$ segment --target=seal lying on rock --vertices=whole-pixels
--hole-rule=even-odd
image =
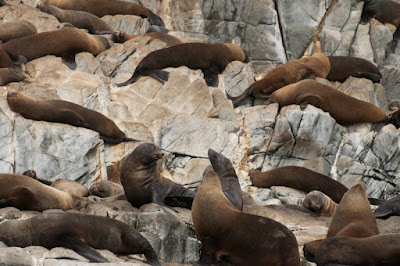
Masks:
[[[144,254],[148,262],[152,265],[161,265],[154,250],[148,241],[137,231],[132,227],[122,222],[106,217],[73,213],[67,213],[58,211],[43,214],[29,219],[7,221],[0,224],[0,240],[9,246],[27,247],[28,246],[42,246],[49,249],[57,247],[63,247],[72,249],[76,252],[92,262],[108,262],[99,252],[94,249],[107,249],[114,253],[121,254]]]
[[[0,25],[0,40],[4,43],[12,39],[15,39],[35,34],[37,34],[37,30],[35,26],[36,25],[34,25],[28,21],[24,20],[16,20],[14,21],[2,23]]]
[[[63,191],[67,192],[71,194],[75,194],[81,197],[86,197],[89,195],[89,191],[87,187],[75,181],[66,179],[56,179],[51,185],[51,187],[53,187]]]
[[[182,41],[175,37],[166,33],[158,32],[149,32],[144,34],[143,35],[143,36],[147,36],[151,38],[151,40],[158,39],[167,44],[167,46],[171,46],[183,43]],[[115,32],[112,34],[112,38],[113,42],[122,43],[123,43],[136,37],[140,35],[134,35],[128,34],[122,31],[117,31],[119,32]]]
[[[303,201],[302,206],[307,209],[319,215],[320,216],[326,216],[330,217],[331,216],[335,213],[337,206],[337,205],[331,198],[327,196],[323,193],[319,191],[312,191],[308,193]]]
[[[124,190],[122,185],[118,183],[107,180],[103,180],[103,181],[93,183],[89,189],[89,191],[90,195],[97,196],[104,198],[114,196],[116,196],[124,193]]]

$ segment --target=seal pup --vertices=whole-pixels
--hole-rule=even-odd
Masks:
[[[107,15],[116,15],[120,14],[125,15],[136,15],[145,18],[149,19],[150,24],[154,25],[165,26],[164,22],[159,16],[155,14],[149,9],[143,6],[138,4],[125,1],[115,0],[52,0],[45,0],[43,4],[56,6],[59,8],[69,10],[85,11],[100,17]]]
[[[89,194],[95,196],[97,196],[103,198],[119,195],[124,193],[124,189],[122,185],[118,183],[107,180],[103,180],[103,181],[93,183],[90,187],[89,190]]]
[[[220,179],[223,192],[228,199],[238,210],[242,210],[243,206],[243,198],[241,189],[238,178],[236,174],[235,170],[230,160],[223,155],[209,148],[208,152],[208,156],[214,171],[217,173]]]
[[[240,95],[236,97],[226,96],[235,104],[250,95],[254,96],[257,99],[265,100],[275,91],[285,86],[299,81],[304,79],[308,79],[317,77],[326,78],[330,70],[330,65],[328,57],[323,53],[317,52],[310,56],[305,56],[299,59],[288,62],[275,68],[268,73],[260,80],[253,83]]]
[[[293,104],[298,104],[303,111],[309,103],[310,104],[327,112],[340,124],[347,125],[358,123],[388,123],[388,117],[383,110],[371,103],[359,100],[344,93],[332,87],[320,83],[314,80],[304,80],[297,83],[286,86],[274,92],[264,104],[277,103],[281,106],[285,106]]]
[[[150,32],[143,34],[143,36],[147,36],[151,38],[150,42],[156,39],[161,40],[161,41],[166,43],[168,47],[179,44],[182,44],[183,42],[177,38],[167,33],[157,32]],[[122,31],[118,31],[113,33],[111,37],[113,42],[122,43],[123,43],[136,37],[140,35],[134,35],[128,34]]]
[[[327,80],[334,81],[344,82],[347,78],[351,76],[359,78],[365,78],[370,80],[376,83],[380,81],[382,77],[382,75],[377,67],[373,64],[367,60],[361,58],[348,56],[328,56],[330,64],[330,70],[328,75],[326,78]]]
[[[386,219],[390,217],[391,216],[400,216],[400,195],[398,195],[380,204],[376,210],[375,208],[374,214],[376,218]]]
[[[47,13],[56,17],[59,22],[64,22],[69,23],[77,28],[86,29],[93,34],[110,34],[114,32],[111,26],[107,24],[104,20],[88,12],[83,11],[69,10],[64,10],[51,5],[39,5],[38,8],[43,12]]]
[[[315,190],[308,193],[302,203],[302,206],[307,209],[320,216],[325,216],[329,217],[333,215],[336,211],[337,205],[332,199],[323,193]]]
[[[37,34],[37,30],[35,26],[31,23],[29,21],[23,20],[16,20],[14,21],[2,23],[0,25],[0,40],[4,43],[10,40],[19,38],[35,34]]]
[[[156,145],[149,143],[142,143],[134,149],[132,153],[125,157],[121,165],[120,176],[121,183],[123,186],[126,197],[133,206],[138,208],[143,205],[149,203],[156,203],[162,206],[170,205],[165,203],[166,197],[175,196],[180,196],[180,200],[187,198],[188,202],[183,202],[183,205],[172,205],[172,207],[180,207],[191,208],[192,202],[196,194],[196,192],[187,189],[181,185],[163,177],[160,173],[159,169],[157,166],[157,161],[163,157],[163,153]]]
[[[0,68],[0,86],[4,86],[12,82],[18,82],[24,80],[25,80],[25,76],[21,71],[11,68]]]
[[[246,61],[248,58],[244,50],[239,46],[229,43],[217,43],[213,44],[203,43],[183,43],[177,45],[157,50],[150,53],[142,59],[136,68],[131,78],[124,82],[116,85],[119,86],[125,86],[135,82],[142,76],[150,76],[162,83],[165,83],[169,77],[169,72],[160,70],[169,67],[175,67],[186,66],[191,69],[201,69],[208,86],[218,86],[218,73],[221,73],[225,69],[226,65],[233,61]]]
[[[60,190],[68,193],[77,195],[81,197],[86,197],[89,195],[89,191],[87,187],[75,181],[66,179],[58,179],[53,182],[52,182],[51,186]]]
[[[117,254],[144,254],[148,263],[152,265],[161,265],[154,250],[148,241],[136,230],[132,227],[122,222],[111,218],[98,216],[75,213],[68,213],[59,211],[42,214],[32,218],[7,221],[0,224],[0,241],[4,242],[7,246],[16,246],[20,247],[35,246],[42,246],[48,249],[59,247],[65,247],[73,250],[87,259],[92,262],[109,262],[95,249],[106,249]]]
[[[202,243],[199,265],[214,265],[220,263],[226,263],[236,265],[285,265],[289,266],[301,265],[297,242],[295,237],[289,229],[280,223],[268,218],[241,212],[228,200],[222,191],[221,183],[217,173],[213,171],[210,165],[204,173],[203,179],[200,185],[192,207],[192,217],[195,231],[198,238]]]
[[[113,121],[100,113],[89,109],[74,103],[61,100],[42,100],[40,101],[18,92],[9,92],[7,95],[7,100],[11,110],[22,115],[24,118],[41,121],[65,123],[74,126],[87,128],[98,132],[103,140],[109,143],[115,144],[127,141],[136,141],[136,140],[126,137],[125,133],[123,133]]]

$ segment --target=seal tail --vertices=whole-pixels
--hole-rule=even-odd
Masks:
[[[141,77],[141,74],[139,72],[135,71],[131,78],[126,81],[122,83],[117,84],[117,88],[118,87],[126,86],[135,82]]]
[[[152,12],[147,16],[151,25],[155,25],[165,27],[165,24],[161,18],[157,15]]]
[[[228,99],[231,100],[234,105],[245,98],[250,95],[251,91],[250,87],[244,91],[241,95],[233,97],[228,94],[228,93],[226,94]]]
[[[152,71],[148,73],[148,76],[150,76],[157,80],[163,84],[169,79],[169,75],[170,73],[166,71],[160,70],[150,70]]]
[[[127,142],[134,141],[132,142],[140,141],[132,138],[126,137],[125,136],[122,140],[122,142]]]

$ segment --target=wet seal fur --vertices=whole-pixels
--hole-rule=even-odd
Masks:
[[[136,147],[131,154],[125,157],[121,165],[120,176],[121,183],[124,188],[125,194],[129,202],[135,207],[139,207],[145,204],[153,202],[162,206],[166,206],[191,208],[192,202],[196,194],[195,192],[187,189],[181,185],[161,176],[159,169],[157,166],[157,161],[163,157],[163,153],[156,145],[149,143],[143,143]],[[188,199],[188,204],[184,203],[183,205],[175,204],[166,204],[166,197],[179,196]]]
[[[143,35],[143,36],[147,36],[151,38],[150,40],[152,41],[156,39],[166,43],[168,47],[179,44],[182,44],[183,42],[177,38],[173,36],[166,33],[158,32],[149,32],[144,34]],[[128,34],[122,31],[118,31],[113,33],[111,37],[113,41],[119,43],[123,43],[134,38],[141,35],[134,35]]]
[[[165,26],[163,20],[149,9],[145,7],[138,4],[125,1],[115,0],[52,0],[45,0],[43,4],[56,6],[61,9],[83,11],[88,12],[97,16],[102,17],[106,15],[135,15],[139,16],[143,18],[148,18],[150,23],[153,25]]]
[[[89,189],[89,191],[90,195],[97,196],[104,198],[114,196],[116,196],[124,193],[124,190],[122,185],[118,183],[107,180],[103,180],[103,181],[93,183]]]
[[[38,5],[39,9],[43,12],[47,13],[56,17],[59,22],[64,22],[69,23],[77,28],[86,29],[93,34],[110,34],[114,32],[111,26],[107,24],[104,20],[88,12],[83,11],[69,10],[64,10],[51,5]]]
[[[213,44],[203,43],[183,43],[177,45],[157,50],[150,53],[142,59],[136,68],[131,78],[124,82],[116,85],[119,86],[125,86],[135,82],[142,76],[150,76],[162,83],[165,83],[169,77],[169,72],[160,70],[169,67],[175,67],[186,66],[191,69],[201,69],[204,74],[204,77],[208,86],[218,86],[218,73],[222,73],[226,66],[228,64],[233,61],[246,61],[248,58],[244,50],[239,46],[228,43],[217,43]]]
[[[367,60],[361,58],[348,56],[328,56],[330,63],[330,70],[328,75],[326,78],[327,80],[334,81],[344,82],[347,78],[351,76],[359,78],[366,78],[376,83],[380,81],[382,77],[382,75],[377,67],[373,64]]]
[[[396,196],[379,205],[379,206],[374,212],[375,217],[377,218],[386,219],[390,217],[391,216],[400,216],[400,195]]]
[[[118,254],[144,254],[148,262],[152,265],[161,265],[154,250],[148,241],[136,230],[132,227],[120,221],[106,217],[74,213],[68,213],[60,211],[45,213],[29,219],[7,221],[0,224],[0,241],[4,242],[7,246],[16,246],[20,247],[35,246],[42,246],[49,249],[57,247],[63,247],[72,249],[76,252],[92,262],[109,262],[99,252],[94,249],[106,249]]]
[[[68,193],[77,195],[81,197],[86,197],[89,195],[89,191],[87,187],[75,181],[66,179],[56,179],[51,185],[51,186],[60,190]]]
[[[303,201],[302,206],[307,209],[316,214],[319,216],[325,216],[329,217],[333,215],[334,215],[335,211],[336,211],[337,205],[332,199],[323,193],[315,190],[308,193]]]
[[[309,103],[310,104],[327,112],[340,124],[347,125],[358,123],[376,123],[380,122],[384,123],[388,123],[388,117],[383,110],[371,103],[359,100],[344,93],[332,87],[325,85],[313,80],[304,80],[297,83],[286,86],[274,92],[264,104],[277,103],[281,106],[285,106],[293,104],[298,104],[303,111]]]
[[[49,209],[60,209],[65,210],[74,209],[78,210],[83,207],[88,203],[88,200],[82,197],[62,191],[52,187],[45,185],[29,176],[12,174],[0,174],[0,195],[0,199],[5,199],[8,205],[23,210],[43,211]]]
[[[261,80],[257,81],[251,85],[240,95],[236,97],[228,96],[228,97],[234,104],[248,96],[251,95],[258,99],[266,100],[273,92],[285,86],[299,81],[304,79],[308,79],[317,77],[326,78],[330,70],[330,65],[328,57],[324,53],[318,52],[310,56],[306,56],[299,59],[288,62],[277,67],[272,70],[267,74]]]
[[[74,126],[87,128],[95,131],[99,133],[101,138],[105,140],[106,142],[115,144],[126,141],[134,141],[134,139],[128,138],[118,127],[113,121],[100,113],[70,102],[59,100],[42,100],[40,101],[18,92],[9,92],[7,95],[7,100],[11,110],[22,115],[24,118],[41,121],[65,123]]]
[[[0,40],[4,43],[10,40],[19,38],[35,34],[37,34],[37,30],[35,26],[36,25],[34,25],[28,21],[24,20],[16,20],[11,22],[1,23],[0,26]]]
[[[192,209],[192,217],[195,230],[198,239],[202,242],[201,255],[199,265],[214,265],[220,263],[226,263],[236,265],[278,265],[297,266],[301,265],[297,242],[295,237],[289,229],[280,223],[268,218],[241,212],[231,204],[222,191],[220,179],[210,166],[205,170],[203,178],[194,201]]]

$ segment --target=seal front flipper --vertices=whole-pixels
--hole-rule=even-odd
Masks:
[[[379,82],[381,80],[382,76],[382,75],[372,73],[362,72],[356,72],[354,75],[355,77],[360,78],[365,78],[370,80],[374,82],[375,83]]]
[[[165,24],[161,18],[157,15],[152,12],[150,12],[147,17],[148,17],[149,21],[151,25],[155,25],[165,27]]]
[[[322,108],[319,106],[321,106],[320,101],[321,103],[321,98],[318,96],[311,94],[302,94],[304,95],[300,95],[296,100],[296,104],[299,105],[300,105],[301,110],[303,110],[308,106],[306,105],[310,104],[318,108]]]
[[[164,198],[164,200],[165,204],[172,207],[180,207],[184,208],[191,209],[193,203],[194,197],[178,195],[171,195]]]
[[[91,262],[110,262],[105,258],[97,251],[78,238],[76,237],[69,236],[65,237],[60,237],[60,241],[57,246],[68,248],[73,250],[82,256],[86,258]]]
[[[212,67],[208,69],[203,69],[202,71],[204,75],[204,78],[206,82],[207,86],[212,87],[218,87],[218,71]]]

